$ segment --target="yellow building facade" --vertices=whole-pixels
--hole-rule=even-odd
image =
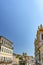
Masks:
[[[38,28],[35,41],[34,43],[35,47],[35,53],[36,65],[43,65],[43,26],[41,24]]]
[[[4,37],[2,36],[0,36],[0,65],[12,65],[13,55],[13,43]]]

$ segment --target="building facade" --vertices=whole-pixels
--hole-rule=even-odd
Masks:
[[[35,65],[35,58],[33,56],[29,56],[29,65]]]
[[[16,59],[16,55],[17,54],[13,53],[13,60],[12,65],[16,65],[17,63]]]
[[[0,65],[12,65],[13,55],[13,43],[4,37],[2,36],[0,36]]]
[[[12,65],[19,65],[19,55],[14,53],[13,54],[13,60]]]
[[[36,38],[34,43],[35,47],[35,53],[36,65],[43,65],[43,26],[41,24],[38,28]]]
[[[29,56],[25,54],[19,55],[21,54],[15,54],[14,52],[13,57],[13,64],[11,65],[35,65],[35,58],[33,56]]]

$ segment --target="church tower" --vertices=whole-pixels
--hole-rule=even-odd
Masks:
[[[38,28],[36,38],[34,42],[35,48],[35,53],[36,65],[41,64],[39,65],[43,65],[43,28],[42,23]]]

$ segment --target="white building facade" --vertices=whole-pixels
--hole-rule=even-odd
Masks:
[[[0,36],[0,65],[12,65],[13,55],[13,43],[4,37],[2,36]]]

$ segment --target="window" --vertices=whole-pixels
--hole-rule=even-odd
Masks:
[[[7,49],[3,48],[3,52],[6,52],[6,50]]]
[[[5,40],[4,43],[5,45]]]
[[[3,53],[3,48],[1,49],[2,51]]]
[[[3,39],[2,42],[3,44]]]
[[[43,33],[42,35],[42,41],[43,39]]]
[[[1,43],[0,45],[0,52],[1,50]]]

